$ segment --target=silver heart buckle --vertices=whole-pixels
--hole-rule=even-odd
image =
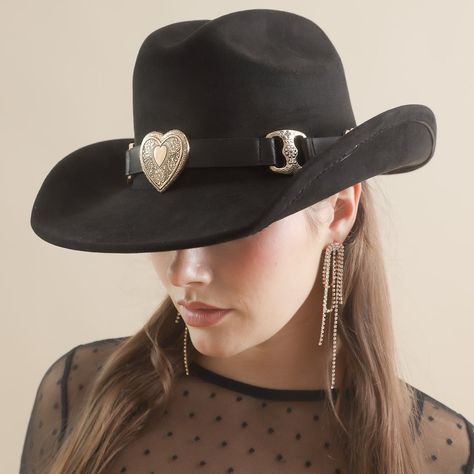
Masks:
[[[150,183],[160,192],[166,190],[176,179],[184,167],[189,155],[190,146],[186,135],[181,131],[177,129],[173,129],[163,134],[157,131],[153,131],[144,136],[140,146],[140,162],[143,171]]]

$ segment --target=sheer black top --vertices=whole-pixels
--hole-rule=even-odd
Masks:
[[[347,473],[334,434],[329,409],[325,403],[324,390],[294,390],[259,387],[228,378],[192,362],[189,376],[184,375],[178,380],[173,399],[165,414],[115,457],[106,473],[151,474],[202,472],[200,473]],[[66,432],[73,425],[84,395],[104,360],[124,338],[115,338],[96,341],[76,346],[56,360],[45,373],[38,387],[25,437],[21,459],[20,474],[41,474],[34,466],[58,448]],[[416,388],[422,415],[419,422],[419,430],[423,438],[425,460],[432,468],[433,473],[472,473],[474,461],[474,427],[464,416]]]

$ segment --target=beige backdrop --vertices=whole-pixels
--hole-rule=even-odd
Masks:
[[[394,307],[394,321],[400,360],[406,380],[474,421],[472,336],[474,327],[474,304],[472,299],[473,231],[472,177],[474,170],[472,142],[474,118],[473,1],[439,2],[414,0],[339,2],[321,1],[211,1],[189,2],[45,1],[1,1],[1,142],[3,147],[1,180],[2,308],[1,354],[2,368],[2,472],[18,472],[20,452],[38,383],[50,364],[73,346],[102,338],[130,335],[140,327],[164,295],[156,277],[144,254],[103,254],[73,251],[49,245],[35,235],[28,224],[33,200],[46,174],[63,156],[84,145],[105,139],[133,137],[132,100],[132,71],[139,46],[150,32],[168,23],[192,19],[210,19],[235,10],[260,7],[288,10],[307,16],[321,26],[335,45],[343,61],[357,124],[391,107],[409,103],[422,103],[431,107],[437,116],[438,140],[436,155],[426,167],[404,175],[373,178],[379,189],[381,222]]]

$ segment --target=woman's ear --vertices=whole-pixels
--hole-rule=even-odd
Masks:
[[[343,242],[352,228],[356,219],[359,201],[362,187],[360,182],[334,194],[334,213],[332,221],[329,224],[329,229],[333,241]]]

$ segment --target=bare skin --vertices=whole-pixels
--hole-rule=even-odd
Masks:
[[[196,248],[150,253],[149,256],[162,284],[180,312],[182,307],[176,302],[183,298],[201,301],[222,308],[232,308],[231,312],[216,325],[205,327],[188,326],[189,334],[188,344],[192,343],[198,351],[196,362],[212,371],[239,381],[263,387],[281,389],[323,389],[332,353],[332,336],[326,327],[325,344],[318,346],[322,314],[323,290],[321,272],[325,248],[332,242],[343,242],[354,224],[362,186],[358,183],[330,197],[320,214],[323,221],[316,232],[308,226],[303,210],[271,224],[256,234],[224,243]],[[338,348],[335,386],[339,388],[344,370],[344,353]]]

